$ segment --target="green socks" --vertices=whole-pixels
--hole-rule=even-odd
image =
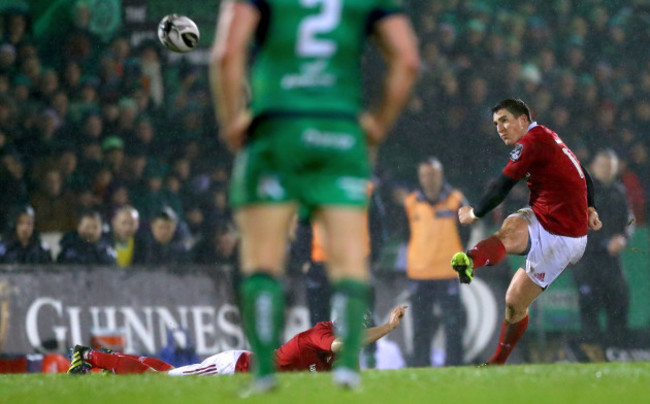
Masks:
[[[337,355],[336,366],[337,368],[341,367],[356,371],[359,369],[359,355],[362,345],[365,333],[363,322],[363,318],[368,306],[370,288],[368,284],[359,281],[347,279],[333,284],[332,309],[336,335],[343,343],[342,351]]]
[[[259,272],[250,276],[243,281],[241,288],[242,308],[243,314],[242,319],[246,335],[253,351],[254,375],[258,378],[275,373],[274,352],[279,346],[281,333],[283,329],[284,311],[284,299],[282,285],[280,281],[267,274]]]

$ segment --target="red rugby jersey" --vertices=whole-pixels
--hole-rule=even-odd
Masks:
[[[333,326],[332,322],[319,322],[312,328],[304,332],[298,334],[276,351],[276,363],[279,371],[331,371],[335,356],[331,349],[332,344],[335,339]]]
[[[529,204],[543,227],[551,233],[564,236],[579,237],[587,234],[588,222],[587,189],[585,178],[579,162],[573,153],[553,131],[543,126],[533,123],[526,134],[517,142],[510,154],[510,159],[502,173],[515,180],[526,178],[530,193]]]

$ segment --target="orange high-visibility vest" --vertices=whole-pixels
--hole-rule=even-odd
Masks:
[[[419,192],[413,192],[405,200],[404,204],[408,217],[410,229],[410,237],[407,253],[407,274],[409,278],[422,280],[439,279],[449,279],[457,277],[457,273],[453,271],[450,262],[453,255],[463,249],[458,229],[458,211],[464,198],[463,194],[457,190],[453,190],[447,197],[434,204],[429,203]]]

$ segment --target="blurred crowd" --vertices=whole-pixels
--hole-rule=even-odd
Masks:
[[[30,9],[3,9],[0,20],[0,220],[4,233],[0,251],[0,262],[30,262],[8,257],[48,257],[35,251],[44,247],[37,235],[49,233],[65,234],[58,242],[58,254],[49,258],[58,262],[144,264],[180,262],[233,263],[236,240],[227,200],[230,157],[219,141],[204,67],[184,62],[168,63],[158,42],[145,42],[133,48],[126,34],[99,37],[87,27],[92,11],[84,1],[69,10],[70,23],[35,30]],[[513,1],[413,0],[408,9],[418,33],[423,63],[421,77],[414,95],[380,155],[376,176],[390,211],[395,188],[416,186],[414,161],[436,154],[446,168],[445,175],[473,201],[479,197],[483,183],[503,166],[508,152],[493,129],[490,107],[504,97],[519,96],[533,108],[536,121],[555,130],[586,165],[600,149],[610,148],[621,158],[617,177],[624,185],[637,222],[643,223],[650,184],[648,153],[650,138],[650,6],[644,1],[593,0]],[[404,227],[404,223],[387,223],[388,232]],[[121,229],[119,220],[132,222]],[[19,253],[7,254],[13,247]]]
[[[234,235],[227,203],[229,156],[219,143],[204,68],[184,63],[166,69],[160,44],[150,41],[132,48],[127,36],[119,33],[110,38],[100,38],[88,28],[91,11],[86,2],[78,1],[70,12],[70,22],[53,21],[56,30],[41,27],[42,35],[37,36],[29,10],[17,8],[3,10],[0,20],[0,218],[4,233],[0,261],[10,261],[2,250],[20,245],[18,228],[22,218],[30,216],[36,233],[63,235],[52,259],[62,262],[111,264],[115,262],[117,241],[112,238],[119,212],[125,208],[135,220],[136,251],[148,245],[148,251],[132,255],[132,263],[211,262],[211,254],[232,255]],[[171,223],[171,238],[157,234],[155,224],[160,217]],[[157,244],[170,246],[177,254],[156,254]],[[70,253],[70,245],[76,243],[78,253]],[[97,231],[87,231],[89,222]],[[32,243],[41,246],[36,235]],[[98,248],[102,253],[89,253]]]

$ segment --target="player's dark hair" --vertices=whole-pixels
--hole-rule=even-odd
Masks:
[[[526,103],[522,100],[518,98],[510,98],[502,101],[497,104],[490,110],[494,113],[502,109],[506,109],[507,111],[511,113],[517,118],[522,115],[526,115],[529,122],[532,122],[532,119],[530,110]]]

